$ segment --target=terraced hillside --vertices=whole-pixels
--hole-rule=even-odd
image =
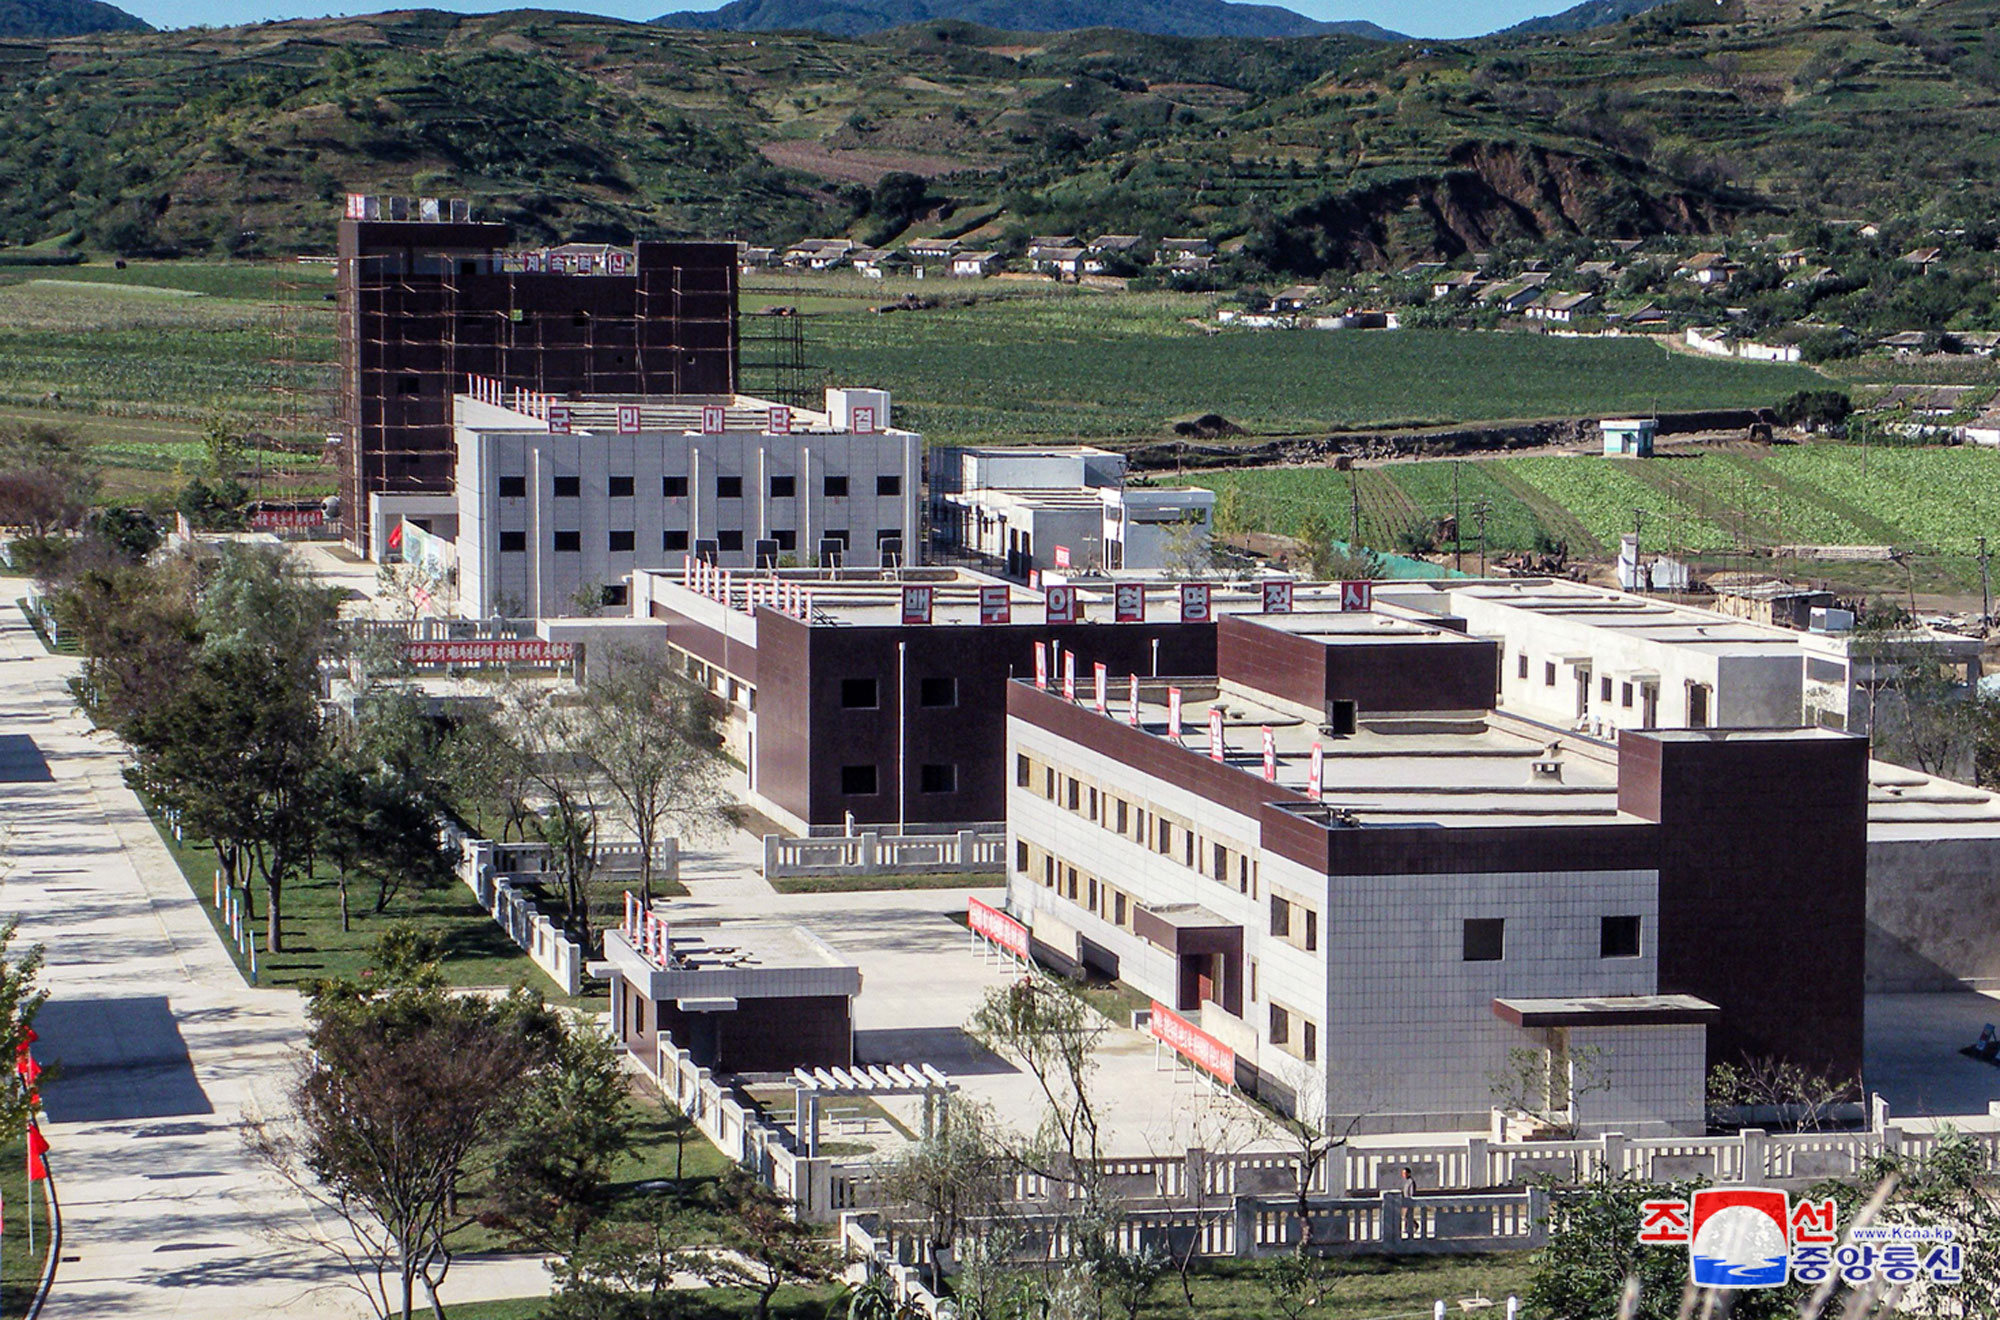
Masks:
[[[346,189],[473,195],[483,214],[520,220],[532,236],[729,235],[768,241],[834,231],[874,240],[942,233],[1006,242],[1032,232],[1200,233],[1240,243],[1246,267],[1302,275],[1551,235],[1693,233],[1806,217],[1894,216],[1985,223],[2000,185],[2000,0],[1808,4],[1688,0],[1588,33],[1388,44],[1337,35],[1281,40],[1187,39],[1092,31],[1032,36],[933,22],[862,38],[694,32],[529,11],[483,17],[417,12],[236,28],[1,42],[0,240],[22,245],[70,235],[123,251],[245,252],[327,245],[334,201]],[[884,211],[866,188],[890,170],[928,175],[929,189]]]

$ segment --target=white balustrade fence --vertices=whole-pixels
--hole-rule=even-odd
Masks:
[[[764,835],[764,874],[766,878],[893,874],[997,873],[1005,869],[1006,833],[964,830],[948,834],[885,834],[871,829],[852,835],[798,838],[779,835]]]

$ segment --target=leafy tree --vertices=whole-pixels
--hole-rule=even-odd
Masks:
[[[518,1239],[537,1250],[573,1257],[609,1209],[616,1194],[611,1174],[630,1149],[635,1123],[628,1084],[615,1042],[594,1027],[579,1025],[562,1035],[553,1054],[534,1074],[515,1111],[494,1172],[492,1194],[499,1216]]]
[[[1381,562],[1368,550],[1345,547],[1337,541],[1332,528],[1323,516],[1316,513],[1307,516],[1298,527],[1296,537],[1307,559],[1309,571],[1314,578],[1324,581],[1371,580],[1382,578],[1384,571]]]
[[[202,441],[206,475],[217,481],[233,481],[241,467],[246,446],[244,433],[236,421],[226,414],[218,412],[210,415],[203,424]]]
[[[1096,1051],[1109,1026],[1073,989],[1051,978],[1032,973],[1011,984],[989,990],[966,1027],[969,1035],[990,1051],[1015,1060],[1034,1080],[1045,1104],[1038,1130],[1011,1152],[1015,1163],[1074,1186],[1087,1208],[1101,1197],[1098,1159],[1101,1154],[1100,1118],[1090,1082],[1097,1066]]]
[[[1667,1185],[1631,1179],[1604,1178],[1601,1174],[1579,1187],[1551,1191],[1547,1245],[1536,1254],[1523,1310],[1546,1320],[1604,1320],[1615,1315],[1633,1320],[1684,1320],[1700,1302],[1699,1294],[1689,1301],[1687,1248],[1641,1245],[1638,1240],[1644,1200],[1686,1198],[1694,1184]],[[1773,1320],[1795,1316],[1808,1287],[1793,1283],[1784,1287],[1737,1291],[1731,1320]],[[1621,1306],[1629,1281],[1637,1281],[1637,1305],[1629,1310]]]
[[[1860,1095],[1859,1078],[1842,1078],[1770,1056],[1760,1056],[1735,1063],[1720,1063],[1708,1070],[1706,1094],[1711,1126],[1725,1126],[1742,1109],[1776,1109],[1780,1121],[1803,1131],[1822,1131],[1831,1123],[1833,1107]],[[1749,1125],[1766,1126],[1765,1120],[1755,1119]],[[1734,1125],[1745,1125],[1739,1118]]]
[[[623,652],[611,655],[607,675],[590,683],[583,693],[583,716],[578,749],[608,784],[612,813],[631,831],[640,851],[639,873],[642,897],[649,905],[653,897],[655,855],[665,826],[676,823],[685,831],[699,831],[720,821],[725,800],[715,701],[679,673],[663,652]]]
[[[881,1193],[896,1215],[920,1226],[930,1250],[931,1291],[943,1295],[943,1257],[971,1226],[995,1218],[1002,1205],[1008,1165],[994,1115],[988,1108],[953,1094],[947,1100],[932,1134],[903,1150],[882,1172],[879,1182]]]
[[[710,1189],[709,1206],[718,1221],[721,1252],[696,1257],[691,1263],[715,1287],[744,1287],[752,1293],[752,1320],[769,1320],[771,1297],[785,1284],[814,1284],[831,1277],[839,1260],[814,1227],[798,1219],[785,1199],[740,1168],[731,1168]]]
[[[80,525],[97,487],[96,476],[80,440],[72,430],[39,422],[23,422],[0,427],[0,528],[14,528],[33,538],[45,538]]]
[[[1843,422],[1853,411],[1852,399],[1843,390],[1797,390],[1777,406],[1775,413],[1780,424],[1814,431]]]
[[[376,976],[371,986],[343,982],[320,986],[309,1006],[308,1046],[291,1089],[292,1120],[264,1125],[254,1138],[267,1163],[315,1204],[341,1217],[350,1233],[320,1240],[341,1257],[377,1317],[412,1316],[419,1289],[437,1320],[445,1315],[439,1296],[454,1256],[450,1237],[465,1225],[457,1194],[462,1183],[489,1172],[511,1119],[562,1028],[538,999],[520,993],[500,1001],[450,993],[432,965],[420,964]]]

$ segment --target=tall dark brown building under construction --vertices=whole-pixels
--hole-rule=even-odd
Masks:
[[[346,538],[367,553],[369,496],[382,492],[448,493],[455,464],[451,398],[473,373],[502,380],[507,386],[558,395],[732,394],[737,388],[737,263],[732,243],[640,242],[631,273],[573,273],[525,269],[521,257],[508,254],[513,231],[503,223],[347,219],[339,224],[338,316],[341,369],[341,500]]]

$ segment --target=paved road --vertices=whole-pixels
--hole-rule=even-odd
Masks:
[[[64,685],[74,663],[44,653],[14,603],[25,584],[0,577],[0,913],[21,918],[22,940],[46,946],[48,1001],[37,1056],[66,1065],[67,1079],[47,1089],[51,1162],[65,1210],[64,1256],[46,1314],[50,1320],[102,1320],[106,1317],[350,1317],[367,1313],[314,1240],[333,1227],[315,1221],[307,1201],[260,1166],[245,1144],[245,1126],[279,1109],[303,1022],[297,994],[246,986],[121,776],[118,749],[73,713]],[[460,1266],[446,1289],[446,1301],[534,1294],[548,1285],[537,1262],[517,1261]]]

